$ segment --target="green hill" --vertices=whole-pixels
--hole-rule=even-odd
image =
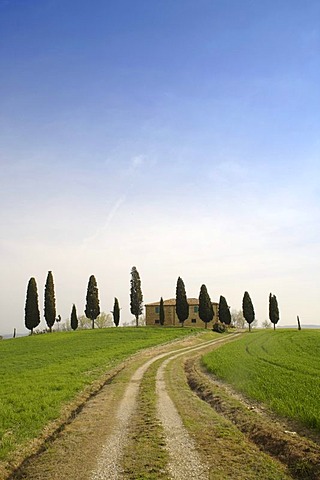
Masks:
[[[48,422],[59,417],[63,407],[87,386],[132,354],[142,349],[167,342],[191,334],[194,330],[171,328],[158,329],[138,328],[105,329],[85,330],[73,332],[63,332],[12,339],[0,342],[0,376],[1,380],[0,403],[0,460],[7,460],[13,450],[32,438],[38,436]]]
[[[227,344],[205,356],[202,361],[206,368],[211,372],[230,383],[247,396],[265,404],[277,413],[299,421],[304,425],[320,432],[320,330],[290,330],[284,329],[273,331],[255,331],[250,334],[246,334],[237,341]]]

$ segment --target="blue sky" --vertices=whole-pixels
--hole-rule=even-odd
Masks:
[[[198,296],[201,284],[205,283],[213,300],[224,294],[232,308],[240,309],[244,290],[249,290],[259,321],[268,318],[268,296],[271,291],[278,297],[282,324],[293,324],[297,313],[305,323],[320,323],[319,291],[320,117],[320,3],[315,0],[298,1],[200,0],[149,1],[0,0],[0,154],[1,174],[0,251],[2,268],[0,276],[1,332],[24,331],[24,307],[26,287],[31,275],[37,279],[40,305],[43,309],[43,289],[48,269],[54,272],[58,311],[65,320],[70,314],[72,303],[76,303],[79,315],[83,312],[88,277],[96,274],[103,311],[111,311],[115,295],[119,298],[124,322],[129,320],[129,287],[131,266],[135,265],[140,272],[145,302],[174,297],[177,277],[183,277],[189,297]]]

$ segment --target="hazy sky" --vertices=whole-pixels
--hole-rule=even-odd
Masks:
[[[102,311],[110,312],[115,295],[119,298],[123,321],[130,321],[129,304],[130,269],[134,264],[140,273],[145,303],[174,297],[177,277],[182,276],[189,297],[198,297],[201,284],[205,283],[214,302],[223,294],[232,308],[240,309],[245,289],[250,293],[259,321],[268,318],[268,298],[270,291],[278,297],[282,325],[295,323],[297,313],[303,323],[320,323],[320,19],[320,0],[55,0],[0,0],[0,112],[1,214],[0,333],[24,330],[24,305],[28,279],[33,276],[37,279],[41,312],[43,308],[43,291],[48,270],[53,270],[58,312],[66,320],[74,302],[82,315],[89,276],[94,273],[98,283]]]

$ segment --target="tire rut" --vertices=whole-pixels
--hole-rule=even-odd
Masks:
[[[174,480],[181,480],[190,477],[190,468],[198,474],[194,477],[203,480],[208,478],[207,474],[204,476],[199,476],[199,471],[207,471],[207,466],[201,465],[192,441],[183,425],[179,415],[175,408],[173,403],[166,392],[163,377],[164,368],[170,360],[184,354],[206,348],[210,345],[225,341],[225,339],[215,339],[204,342],[199,345],[177,349],[157,355],[146,362],[135,371],[130,380],[115,416],[116,418],[116,425],[112,434],[106,439],[99,457],[97,461],[97,465],[90,477],[90,480],[117,480],[122,478],[123,472],[121,465],[121,461],[124,447],[125,446],[131,417],[134,412],[141,382],[144,375],[150,366],[155,362],[164,358],[166,359],[160,368],[157,380],[157,393],[166,404],[167,408],[159,410],[159,418],[163,424],[166,434],[166,439],[170,457],[172,461],[169,467]],[[177,450],[185,452],[187,447],[188,454],[178,455]],[[176,442],[179,440],[181,445],[178,450]],[[172,438],[172,433],[175,429],[177,433]]]
[[[271,457],[276,458],[283,464],[287,466],[289,471],[293,478],[301,480],[320,480],[320,447],[310,439],[301,436],[295,432],[288,431],[284,425],[272,418],[266,412],[260,412],[255,407],[251,407],[238,395],[228,389],[203,370],[200,365],[198,358],[188,359],[185,365],[185,370],[189,386],[199,397],[207,403],[221,415],[229,420],[243,433],[247,436],[250,441]]]
[[[108,382],[84,404],[78,414],[70,421],[63,426],[55,438],[43,445],[41,452],[29,458],[9,477],[13,480],[102,480],[106,479],[111,480],[127,478],[123,468],[124,448],[128,443],[128,435],[133,415],[137,410],[137,406],[141,384],[148,369],[154,362],[164,360],[165,365],[159,374],[161,379],[161,374],[170,360],[189,352],[196,351],[228,339],[214,339],[195,344],[193,339],[187,347],[184,339],[170,346],[157,347],[143,352],[126,362],[126,368],[119,368],[119,373],[113,377],[112,382]],[[174,461],[173,450],[177,450],[176,445],[171,447],[167,441],[166,445],[170,453],[171,462],[169,466],[172,479],[192,478],[178,464],[185,464],[186,460]],[[188,437],[180,419],[183,440],[194,452],[195,447]],[[165,413],[176,411],[174,406],[171,402]],[[199,467],[199,460],[195,452],[194,459]],[[164,430],[168,432],[169,426],[163,426]],[[199,477],[198,473],[194,478],[208,478],[205,476]],[[138,475],[130,478],[143,478]],[[153,374],[155,380],[156,368]],[[179,422],[176,416],[174,421]],[[206,467],[200,466],[205,471]]]
[[[164,376],[166,367],[170,361],[178,356],[173,356],[163,362],[158,370],[156,378],[156,391],[158,399],[157,404],[158,417],[164,428],[166,444],[170,459],[168,469],[173,480],[184,480],[187,478],[196,478],[200,480],[205,480],[208,478],[209,470],[208,466],[201,461],[194,443],[183,424],[180,416],[176,408],[167,391]]]

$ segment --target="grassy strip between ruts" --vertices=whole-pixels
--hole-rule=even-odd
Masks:
[[[247,396],[264,403],[277,413],[299,422],[320,432],[320,331],[314,330],[283,330],[272,331],[257,331],[245,335],[240,339],[211,352],[203,357],[203,363],[207,370],[230,383]]]
[[[166,376],[169,392],[180,414],[184,424],[198,447],[199,453],[209,466],[209,480],[223,480],[227,478],[236,478],[240,480],[255,480],[260,477],[266,480],[283,480],[291,478],[286,469],[279,463],[263,453],[256,447],[229,421],[220,415],[208,405],[195,396],[188,386],[184,369],[184,359],[181,357],[169,363]]]
[[[123,461],[123,478],[129,480],[165,480],[169,478],[166,468],[168,461],[168,454],[165,447],[165,442],[163,433],[163,429],[156,417],[155,374],[160,362],[164,360],[159,360],[150,367],[144,376],[140,388],[137,408],[130,423],[131,424],[128,438],[128,442],[124,450]]]
[[[142,349],[178,339],[196,332],[192,329],[162,328],[125,328],[115,329],[92,330],[72,332],[62,332],[3,341],[0,342],[0,376],[1,380],[0,401],[0,461],[6,461],[14,451],[31,439],[39,435],[47,423],[59,417],[62,407],[105,372],[114,367],[127,357]]]

